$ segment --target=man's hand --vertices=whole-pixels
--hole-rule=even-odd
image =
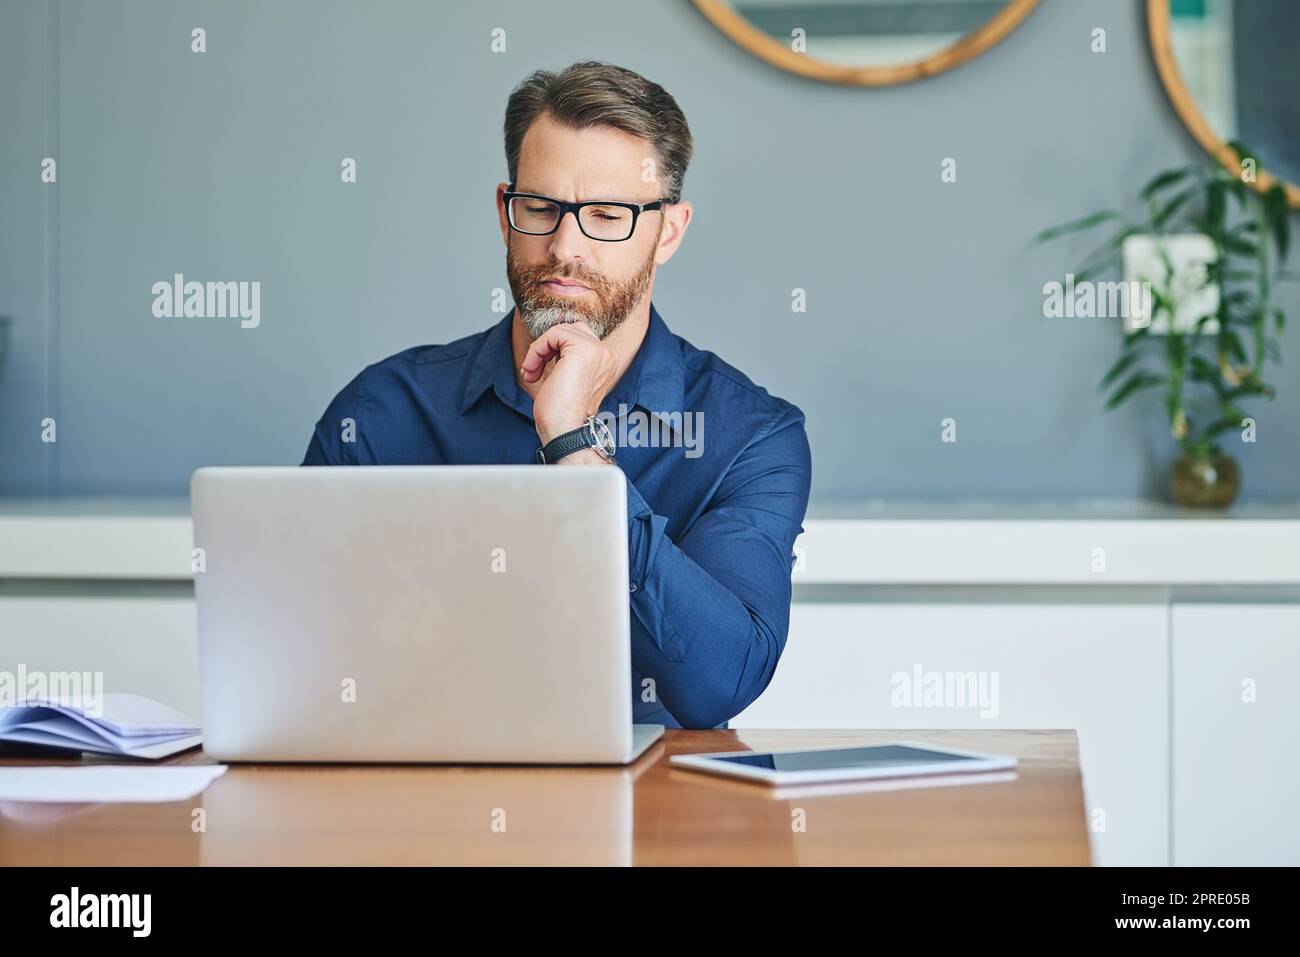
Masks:
[[[548,363],[554,358],[555,364],[534,398],[533,410],[536,429],[543,446],[559,435],[583,426],[589,417],[597,413],[603,400],[616,383],[618,360],[615,351],[600,340],[585,323],[567,323],[551,327],[530,345],[520,370],[524,383],[532,383],[541,379]],[[576,454],[567,458],[577,459],[582,453]],[[586,449],[589,455],[597,454]]]

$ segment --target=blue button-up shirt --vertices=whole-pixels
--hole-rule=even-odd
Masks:
[[[712,353],[700,350],[669,330],[652,303],[647,333],[631,365],[600,408],[620,444],[614,460],[627,479],[633,720],[689,728],[719,728],[755,700],[771,680],[787,638],[794,552],[809,497],[811,464],[802,411],[772,395]],[[512,310],[492,328],[447,344],[414,347],[366,368],[335,397],[315,427],[303,465],[533,464],[539,442],[532,415],[532,399],[517,382],[511,340]],[[344,419],[353,419],[353,431],[344,442]]]

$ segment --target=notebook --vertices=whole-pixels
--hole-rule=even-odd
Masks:
[[[132,758],[159,759],[199,745],[202,740],[201,730],[193,719],[152,699],[130,693],[106,693],[97,707],[70,703],[53,698],[34,697],[0,709],[0,741]]]

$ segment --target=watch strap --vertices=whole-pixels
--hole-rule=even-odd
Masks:
[[[597,448],[597,443],[590,423],[557,436],[536,451],[537,461],[542,464],[552,464],[569,455],[587,448]]]

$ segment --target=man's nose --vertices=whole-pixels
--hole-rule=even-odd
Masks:
[[[588,239],[582,232],[577,219],[577,213],[572,210],[563,212],[560,222],[552,236],[550,251],[553,257],[560,260],[573,259],[581,259],[587,250]]]

